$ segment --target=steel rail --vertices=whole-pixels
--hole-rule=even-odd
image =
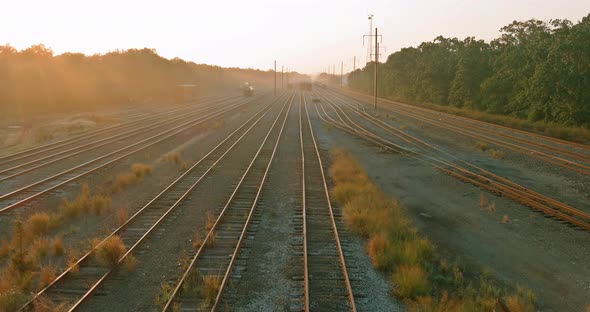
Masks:
[[[0,177],[0,182],[4,181],[40,168],[85,152],[91,151],[103,146],[125,139],[144,134],[149,132],[166,126],[172,123],[191,118],[194,116],[213,109],[226,105],[228,104],[221,103],[220,105],[205,107],[199,107],[190,112],[184,112],[180,115],[176,116],[147,125],[117,134],[65,150],[33,160],[8,168],[0,170],[0,174],[4,174],[11,171],[37,163],[50,158],[65,154],[65,156],[45,162],[36,166],[22,170],[18,172],[6,176]]]
[[[548,136],[529,131],[509,127],[465,117],[442,112],[418,106],[419,105],[411,105],[381,98],[379,98],[379,102],[388,103],[394,105],[403,107],[412,110],[418,110],[430,114],[438,114],[446,116],[448,118],[452,118],[461,120],[478,125],[486,126],[488,127],[502,129],[509,132],[514,132],[529,136],[563,145],[582,149],[590,151],[590,145],[569,141]],[[365,94],[351,90],[344,91],[364,97],[370,97]],[[371,95],[371,101],[373,98]]]
[[[180,293],[181,289],[186,282],[188,277],[192,270],[196,268],[197,261],[216,232],[218,227],[222,222],[223,218],[229,210],[234,198],[243,184],[258,158],[261,154],[261,152],[269,138],[287,105],[291,106],[293,96],[290,96],[282,107],[259,147],[239,181],[236,185],[232,193],[213,224],[209,230],[200,246],[185,271],[182,275],[173,291],[169,294],[169,299],[164,306],[162,311],[172,310],[173,305]],[[279,133],[265,172],[258,186],[255,198],[241,232],[241,234],[235,248],[233,248],[232,256],[224,277],[224,281],[227,282],[227,272],[231,270],[231,266],[237,254],[241,240],[249,224],[253,212],[255,208],[270,166],[272,162],[280,137]],[[223,290],[221,286],[216,295],[215,302],[211,310],[214,311]],[[281,133],[290,110],[287,110],[285,116],[280,132]]]
[[[110,238],[120,234],[153,206],[156,205],[158,200],[162,198],[187,178],[194,178],[193,173],[212,155],[226,143],[231,144],[201,175],[197,175],[197,180],[193,182],[171,206],[165,208],[164,212],[125,253],[118,260],[117,266],[121,264],[161,223],[172,211],[180,205],[183,201],[192,191],[218,164],[268,113],[272,108],[272,103],[260,110],[247,120],[239,127],[213,148],[204,156],[135,213],[126,221],[80,258],[77,262],[70,266],[48,285],[33,296],[20,310],[26,310],[32,306],[36,300],[42,296],[50,289],[59,283],[64,281],[68,275],[78,269],[87,261],[91,260],[93,252],[96,250]],[[72,311],[79,307],[83,302],[89,298],[92,294],[110,274],[114,272],[114,269],[109,269],[90,285],[90,288],[67,310]],[[229,140],[233,138],[239,135],[234,142]],[[245,130],[240,134],[243,129]]]
[[[398,107],[384,106],[380,106],[385,110],[401,114],[417,120],[456,132],[473,138],[504,147],[514,152],[538,159],[586,175],[590,175],[590,166],[558,156],[549,153],[559,153],[563,155],[567,155],[576,160],[586,163],[590,163],[590,156],[588,155],[565,149],[527,140],[506,134],[493,133],[492,135],[506,138],[507,140],[511,140],[539,148],[540,149],[533,149],[497,138],[491,137],[480,132],[492,133],[489,130],[477,128],[455,121],[445,120],[447,123],[440,122],[440,116],[437,115],[433,118],[405,110]],[[449,124],[449,122],[453,123],[456,125]],[[541,149],[548,150],[545,152]],[[472,130],[466,129],[471,128]]]
[[[305,98],[303,96],[303,104],[305,112],[309,133],[319,165],[319,170],[321,174],[321,180],[323,187],[323,191],[328,208],[331,224],[333,235],[336,243],[340,265],[347,291],[347,296],[349,300],[350,311],[356,311],[356,306],[353,293],[352,288],[348,274],[345,260],[335,219],[328,188],[321,158],[315,137]],[[304,175],[303,179],[305,179]]]
[[[584,220],[590,220],[590,215],[582,211],[530,190],[506,179],[500,177],[473,165],[472,167],[483,170],[483,172],[491,175],[491,177],[487,177],[474,173],[442,159],[430,156],[425,156],[415,152],[406,149],[394,143],[382,138],[376,139],[356,130],[350,126],[342,126],[324,118],[316,107],[319,117],[325,121],[346,131],[369,140],[378,145],[392,149],[402,153],[407,156],[426,163],[448,174],[505,197],[510,198],[520,203],[554,217],[568,222],[585,230],[590,230],[590,222]],[[570,215],[575,215],[583,220],[577,219]],[[459,173],[451,171],[449,168],[459,171]],[[502,182],[509,184],[505,186]],[[495,178],[501,181],[495,181],[494,178]],[[554,205],[554,208],[547,205]]]
[[[198,107],[214,101],[222,101],[231,99],[233,97],[222,97],[210,99],[206,98],[202,99],[196,105],[187,105],[180,107],[176,107],[156,110],[156,115],[152,114],[148,114],[149,116],[132,120],[122,124],[118,124],[101,128],[86,132],[57,141],[52,142],[13,153],[0,156],[0,166],[10,162],[33,156],[51,150],[76,143],[77,142],[89,139],[110,131],[131,126],[136,123],[140,123],[150,119],[157,118],[164,115],[173,113],[194,107]]]
[[[7,194],[0,196],[0,200],[4,200],[43,183],[48,182],[73,171],[89,165],[112,155],[126,151],[138,145],[148,142],[147,145],[139,147],[98,166],[56,184],[7,206],[0,208],[0,214],[13,209],[42,195],[64,185],[96,171],[124,158],[154,145],[190,128],[203,123],[216,117],[252,102],[253,99],[216,111],[192,121],[187,122],[177,126],[151,137],[147,138],[128,146],[99,157],[57,174],[19,189]],[[151,139],[156,141],[149,142]]]

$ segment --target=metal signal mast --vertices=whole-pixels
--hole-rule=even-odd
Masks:
[[[372,57],[373,53],[372,46],[372,40],[369,39],[368,46],[367,55],[367,59],[366,63],[368,63],[372,62],[373,58]],[[371,36],[372,32],[372,23],[374,15],[373,14],[369,14],[368,16],[369,24],[369,30],[368,35]]]

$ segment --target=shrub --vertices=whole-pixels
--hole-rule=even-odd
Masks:
[[[488,148],[488,147],[487,143],[483,142],[477,142],[476,144],[476,148],[480,150],[481,151],[485,152]]]
[[[64,242],[62,237],[59,236],[54,238],[51,242],[50,247],[51,255],[55,257],[59,256],[63,256],[65,252]]]
[[[95,195],[91,197],[90,202],[91,207],[95,214],[99,215],[110,210],[111,204],[111,198],[105,195]]]
[[[67,307],[66,303],[56,304],[47,297],[45,296],[39,296],[33,303],[33,307],[34,305],[33,311],[38,312],[64,312],[69,310]]]
[[[490,157],[494,159],[503,159],[505,155],[505,152],[501,150],[490,149],[489,152]]]
[[[38,290],[40,290],[55,280],[56,276],[56,268],[52,266],[45,266],[40,269],[38,283]]]
[[[36,259],[42,258],[48,255],[50,248],[49,242],[46,238],[42,238],[40,239],[36,239],[28,249],[28,253],[29,257],[33,257]]]
[[[120,259],[126,251],[126,248],[123,242],[119,236],[112,236],[107,239],[102,244],[98,245],[95,254],[97,261],[101,264],[111,269],[116,267]]]
[[[137,178],[135,174],[131,173],[125,173],[117,176],[113,188],[113,192],[118,192],[137,181]]]
[[[169,300],[171,295],[174,290],[174,288],[171,284],[167,283],[166,283],[161,284],[161,285],[159,293],[156,295],[155,302],[156,305],[163,308]]]
[[[28,296],[16,289],[13,288],[9,289],[0,291],[0,311],[16,311],[28,300]]]
[[[213,303],[220,288],[221,280],[220,276],[214,275],[208,275],[203,278],[203,286],[201,290],[201,294],[204,298],[207,305],[209,305]]]
[[[48,233],[50,229],[50,216],[46,213],[35,213],[28,218],[25,224],[25,231],[33,237],[44,235]]]
[[[535,298],[534,294],[530,290],[526,290],[520,287],[517,288],[517,293],[506,297],[505,300],[506,305],[509,311],[514,312],[535,312],[535,307],[534,302]]]
[[[130,253],[124,260],[123,265],[126,271],[130,272],[135,271],[136,268],[138,263],[137,259],[132,255]]]
[[[182,162],[182,158],[179,152],[175,151],[176,152],[171,152],[162,157],[162,160],[173,163],[177,165],[181,164]]]
[[[430,285],[427,278],[427,274],[421,266],[417,265],[401,265],[398,269],[392,276],[392,280],[395,286],[395,294],[401,298],[418,298],[416,297],[427,295],[430,290]]]
[[[386,238],[380,234],[379,235],[375,235],[369,239],[367,246],[367,251],[374,267],[380,270],[391,270],[393,262],[388,252],[391,249],[390,244]]]
[[[119,208],[117,211],[116,215],[117,217],[117,221],[119,225],[120,226],[124,224],[128,219],[129,218],[128,214],[127,209],[123,208]]]
[[[139,179],[142,179],[145,175],[150,174],[152,171],[152,166],[150,165],[140,163],[136,163],[131,166],[133,174]]]

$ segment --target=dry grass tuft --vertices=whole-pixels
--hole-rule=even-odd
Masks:
[[[87,214],[93,212],[98,215],[108,212],[111,206],[111,200],[110,196],[97,194],[95,195],[91,195],[90,190],[87,184],[83,184],[80,192],[77,197],[72,200],[64,199],[59,208],[60,218],[71,219],[75,218],[83,214]]]
[[[40,269],[37,289],[40,290],[44,288],[56,279],[56,268],[53,266],[45,266]]]
[[[503,159],[505,156],[505,152],[501,150],[490,149],[489,152],[490,157],[494,159]]]
[[[505,303],[509,311],[514,312],[535,312],[535,304],[534,306],[535,296],[530,290],[526,290],[518,286],[517,293],[506,297],[505,299]],[[590,307],[588,305],[587,312]]]
[[[177,151],[173,152],[171,152],[162,157],[162,160],[168,162],[173,163],[177,165],[180,165],[182,162],[182,158],[179,152]]]
[[[206,246],[209,247],[214,247],[216,244],[216,233],[217,232],[213,231],[209,234],[209,236],[206,242]]]
[[[212,212],[210,211],[208,211],[207,214],[207,220],[205,228],[206,228],[206,231],[210,231],[213,227],[216,221],[216,219]]]
[[[123,264],[124,269],[128,272],[133,272],[137,268],[138,262],[136,258],[132,255],[130,254],[124,259]]]
[[[505,224],[509,222],[509,218],[508,215],[504,215],[501,220],[500,222],[501,224]]]
[[[53,238],[53,239],[50,244],[50,254],[55,257],[59,257],[64,255],[65,253],[65,249],[63,239],[61,236],[60,236]]]
[[[129,216],[126,208],[120,208],[118,209],[116,214],[118,225],[121,226],[128,220]]]
[[[477,142],[476,144],[476,148],[483,152],[485,152],[488,148],[488,147],[487,143],[483,142]]]
[[[152,170],[153,167],[150,165],[139,163],[134,163],[131,168],[133,173],[138,179],[142,179],[145,175],[151,174]]]
[[[51,229],[53,227],[51,217],[46,213],[36,213],[30,216],[27,220],[25,224],[25,231],[29,237],[36,237],[46,235]]]
[[[111,191],[115,193],[119,192],[131,185],[142,181],[145,176],[151,174],[152,170],[153,170],[153,166],[145,164],[140,163],[136,163],[131,166],[131,172],[123,173],[118,175],[113,183]]]
[[[203,286],[201,289],[201,294],[204,298],[207,305],[212,304],[216,297],[218,291],[219,291],[221,284],[221,280],[220,276],[216,275],[208,275],[203,278]]]
[[[392,276],[392,280],[395,286],[395,292],[398,297],[403,298],[410,298],[414,299],[420,296],[423,296],[428,294],[430,290],[430,284],[428,280],[428,275],[422,267],[417,265],[401,265],[397,271]]]
[[[64,312],[69,310],[67,307],[66,303],[59,304],[59,305],[50,300],[48,297],[42,296],[38,298],[33,302],[33,311],[36,312]]]
[[[97,246],[95,253],[96,258],[99,263],[111,269],[116,267],[120,259],[126,251],[126,248],[123,242],[119,236],[111,236],[105,241],[101,244]]]

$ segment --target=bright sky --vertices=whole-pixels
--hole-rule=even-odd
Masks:
[[[366,49],[363,45],[363,35],[368,32],[367,14],[374,14],[374,24],[383,35],[383,44],[389,54],[403,47],[414,46],[440,35],[461,38],[472,35],[487,40],[497,37],[499,29],[514,20],[564,18],[577,22],[590,12],[590,0],[580,0],[370,0],[366,1],[354,0],[288,0],[215,1],[177,0],[107,0],[95,1],[73,0],[1,0],[0,5],[0,44],[7,43],[20,49],[42,42],[59,54],[64,52],[103,53],[109,50],[146,47],[155,48],[160,55],[169,58],[178,57],[196,62],[231,67],[272,68],[273,60],[277,59],[278,69],[284,65],[301,72],[312,73],[319,72],[335,64],[339,74],[340,61],[344,61],[344,71],[352,70],[353,55],[357,57],[357,67],[366,61]]]

